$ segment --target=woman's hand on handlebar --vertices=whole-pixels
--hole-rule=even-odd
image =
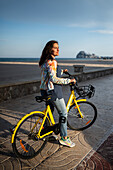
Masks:
[[[70,83],[76,84],[77,86],[77,81],[76,77],[74,78],[72,78],[71,77],[73,77],[68,71],[67,69],[63,70],[63,72],[69,76],[69,78],[70,78],[72,79],[70,79]]]
[[[64,69],[63,72],[63,73],[67,73],[68,71],[68,69]]]
[[[70,83],[72,83],[76,84],[76,80],[74,79],[70,79]]]

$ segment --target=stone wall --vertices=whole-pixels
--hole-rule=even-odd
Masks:
[[[111,74],[113,74],[113,68],[108,68],[110,69],[97,70],[88,72],[84,72],[80,74],[77,74],[77,77],[79,82],[88,80],[100,77],[105,76]]]
[[[35,93],[39,92],[39,86],[40,82],[38,81],[34,81],[30,82],[27,82],[14,84],[5,86],[0,86],[0,102],[6,100],[13,99],[19,97],[25,96],[26,95]]]
[[[0,102],[3,101],[11,99],[16,99],[14,98],[20,97],[31,94],[36,93],[37,93],[41,90],[39,90],[39,86],[40,82],[38,81],[33,81],[31,82],[18,83],[14,84],[5,86],[0,86]],[[75,75],[78,79],[78,82],[84,81],[100,77],[111,74],[113,74],[113,68],[109,68],[109,69],[98,70],[85,72],[81,73],[75,73]]]

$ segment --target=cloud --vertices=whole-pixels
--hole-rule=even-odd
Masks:
[[[87,22],[81,22],[69,24],[68,27],[74,27],[72,28],[76,27],[87,28],[95,27],[98,26],[98,23],[94,21],[87,21],[89,22],[85,21]]]
[[[113,30],[91,30],[93,31],[88,31],[91,32],[103,34],[113,34]]]

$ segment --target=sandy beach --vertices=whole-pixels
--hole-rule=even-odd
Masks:
[[[4,85],[11,84],[19,82],[31,81],[36,80],[40,80],[40,69],[38,65],[38,63],[34,62],[0,62],[0,85]],[[66,68],[68,69],[70,73],[74,73],[74,70],[73,65],[85,65],[85,66],[84,70],[87,71],[91,70],[100,69],[106,68],[113,67],[113,60],[60,60],[58,62],[62,69]]]

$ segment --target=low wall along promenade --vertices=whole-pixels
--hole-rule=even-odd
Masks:
[[[39,88],[40,82],[39,80],[35,81],[32,81],[19,83],[15,83],[8,85],[1,85],[0,88],[0,102],[3,101],[11,99],[16,99],[14,98],[20,97],[31,94],[39,92]],[[113,68],[109,67],[111,68],[104,68],[100,70],[96,69],[92,71],[90,70],[85,72],[85,71],[77,73],[77,72],[74,73],[74,77],[75,75],[78,79],[78,82],[84,81],[92,79],[97,78],[111,74],[113,74]]]

